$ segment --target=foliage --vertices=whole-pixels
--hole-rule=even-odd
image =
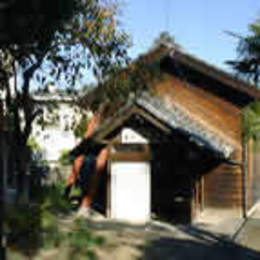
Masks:
[[[59,218],[62,218],[66,215],[71,213],[71,205],[63,199],[62,194],[64,187],[64,183],[57,184],[59,185],[46,186],[38,193],[37,204],[30,206],[25,206],[13,207],[8,210],[8,214],[6,219],[6,223],[8,234],[8,246],[16,249],[27,256],[31,256],[37,252],[37,249],[43,248],[47,250],[60,247],[69,247],[71,255],[69,259],[76,259],[83,256],[87,259],[96,259],[93,250],[95,247],[103,245],[105,242],[104,238],[100,236],[96,236],[89,231],[86,220],[82,219],[77,219],[69,231],[64,230],[59,222]]]
[[[31,193],[32,195],[36,192],[33,190],[38,188],[33,186],[40,184],[38,183],[40,183],[42,179],[46,178],[50,170],[49,163],[45,160],[43,158],[43,151],[40,145],[39,145],[34,137],[30,136],[30,137],[27,142],[27,145],[30,149],[30,169],[31,178],[30,183]]]
[[[38,143],[37,142],[35,138],[34,137],[30,137],[27,142],[27,145],[30,147],[31,151],[36,151],[34,152],[41,151],[42,149]]]
[[[249,25],[249,34],[244,37],[234,33],[229,32],[229,34],[233,36],[239,40],[238,44],[237,49],[238,56],[236,60],[226,61],[234,70],[238,75],[247,80],[251,83],[257,88],[259,84],[260,68],[260,19],[257,19],[255,22]]]
[[[41,214],[41,225],[43,240],[44,241],[43,245],[45,249],[49,249],[57,247],[63,242],[65,238],[65,234],[64,234],[59,230],[58,221],[59,214],[67,214],[71,211],[71,207],[69,203],[62,197],[62,193],[65,185],[60,184],[58,185],[47,186],[43,188],[42,193],[40,208]]]
[[[79,138],[83,138],[86,130],[88,126],[89,120],[88,116],[85,114],[84,113],[81,117],[80,121],[79,122],[76,126],[74,130],[74,132],[75,136]]]
[[[77,259],[75,258],[81,255],[86,255],[88,260],[89,259],[96,259],[95,255],[92,250],[96,247],[99,246],[103,245],[105,243],[105,239],[103,237],[99,236],[93,236],[93,235],[89,230],[86,221],[83,219],[77,219],[74,223],[73,230],[72,228],[72,232],[69,233],[69,245],[72,249],[71,254],[72,259]]]
[[[128,36],[118,31],[115,17],[117,10],[115,5],[105,5],[96,0],[90,0],[86,1],[80,0],[74,1],[70,0],[66,0],[67,4],[64,4],[67,15],[61,15],[67,17],[58,22],[58,16],[54,23],[48,24],[40,31],[36,19],[32,34],[35,33],[32,38],[24,40],[18,43],[11,43],[4,45],[0,52],[3,55],[0,66],[5,75],[8,67],[9,73],[6,78],[14,75],[16,81],[17,67],[23,78],[23,82],[20,88],[16,82],[14,84],[14,96],[11,92],[10,86],[5,86],[7,92],[6,99],[7,115],[13,115],[14,127],[22,142],[26,141],[31,131],[31,123],[42,111],[34,100],[30,96],[31,81],[35,80],[38,84],[40,88],[45,86],[44,84],[48,77],[58,79],[62,77],[64,83],[66,82],[70,87],[74,85],[77,78],[82,77],[84,69],[92,69],[95,75],[100,79],[106,72],[112,63],[119,64],[123,63],[126,52],[125,48],[128,44]],[[59,8],[56,15],[60,13],[64,13],[63,5],[57,4]],[[21,117],[19,111],[24,115],[25,125],[22,130]],[[56,0],[49,6],[49,10],[53,10],[52,6],[60,0]],[[68,13],[67,7],[69,4],[72,9],[71,13]],[[14,11],[20,12],[14,5]]]
[[[160,45],[152,49],[144,55],[140,55],[136,60],[128,64],[127,68],[117,67],[111,67],[110,70],[109,75],[103,83],[99,84],[99,86],[90,91],[79,101],[79,105],[85,108],[89,108],[93,110],[98,110],[103,104],[105,108],[108,103],[116,105],[121,104],[121,105],[134,100],[141,95],[141,93],[147,90],[151,91],[153,89],[151,87],[156,84],[160,80],[163,75],[161,68],[161,60],[166,56],[164,55],[169,53],[169,46]],[[109,109],[105,109],[105,113],[109,113]]]
[[[29,0],[25,6],[23,1],[13,0],[7,8],[0,10],[0,16],[7,26],[1,27],[0,40],[0,87],[5,93],[4,107],[6,108],[5,115],[13,130],[12,145],[16,155],[18,177],[19,193],[23,190],[23,183],[22,179],[26,171],[23,155],[17,147],[25,146],[32,130],[34,120],[43,113],[42,104],[34,100],[31,89],[44,88],[47,81],[52,80],[61,80],[65,87],[72,88],[77,80],[85,74],[87,70],[91,70],[99,81],[108,71],[109,67],[115,64],[125,64],[126,50],[129,44],[128,35],[120,30],[117,19],[117,5],[98,0]],[[13,84],[9,84],[9,78],[13,78]]]
[[[247,106],[243,111],[243,134],[245,139],[247,140],[252,138],[253,140],[258,141],[260,140],[260,101],[256,101]]]
[[[243,37],[234,33],[228,33],[237,38],[239,41],[237,48],[238,57],[237,60],[227,61],[227,65],[228,64],[236,71],[238,75],[242,76],[242,78],[247,80],[254,85],[255,89],[259,87],[260,65],[260,19],[257,19],[255,22],[249,25],[249,33],[247,36]],[[260,140],[260,105],[259,100],[248,105],[243,111],[242,117],[243,131],[243,137],[245,141],[252,138],[253,140],[258,141]]]
[[[37,206],[33,205],[14,206],[10,205],[7,209],[7,216],[5,220],[5,223],[8,236],[7,239],[8,246],[17,249],[21,250],[25,255],[31,254],[36,248],[40,246],[41,242],[41,237],[39,236],[40,226],[40,212]]]
[[[70,156],[70,151],[65,149],[63,150],[62,150],[60,154],[61,154],[58,160],[60,164],[65,166],[72,165],[73,163],[73,161],[71,157]]]
[[[49,100],[45,102],[36,102],[38,103],[37,105],[41,110],[35,121],[41,128],[43,131],[45,128],[52,127],[57,127],[59,124],[59,105],[57,100],[51,100],[51,98],[49,98]]]
[[[41,193],[40,197],[41,201],[41,209],[44,211],[55,213],[65,213],[63,214],[69,213],[71,209],[71,205],[68,201],[64,199],[62,195],[65,188],[65,184],[63,183],[59,183],[59,184],[47,186],[43,187]]]
[[[6,221],[7,229],[9,232],[9,242],[10,246],[18,247],[23,250],[24,249],[19,247],[26,247],[28,250],[37,246],[40,247],[41,241],[43,236],[47,242],[47,244],[57,244],[56,240],[62,238],[56,233],[59,233],[57,225],[58,223],[58,214],[62,214],[69,213],[71,208],[68,202],[62,198],[63,185],[58,185],[56,186],[47,186],[43,188],[39,189],[38,195],[37,204],[25,206],[27,205],[12,207],[8,209]]]

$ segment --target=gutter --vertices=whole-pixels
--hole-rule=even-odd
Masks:
[[[238,166],[242,167],[243,165],[244,164],[235,160],[227,159],[222,159],[222,162],[228,164],[232,166]]]

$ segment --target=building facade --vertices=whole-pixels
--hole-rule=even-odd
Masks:
[[[245,217],[259,200],[260,181],[259,152],[253,149],[253,145],[243,143],[242,120],[243,108],[260,98],[260,92],[252,88],[245,83],[195,57],[176,49],[163,48],[157,53],[148,54],[146,59],[149,64],[156,62],[160,64],[161,76],[155,83],[147,82],[148,89],[131,104],[121,106],[103,120],[92,136],[97,143],[110,144],[115,143],[123,143],[122,137],[126,138],[126,128],[130,136],[134,131],[142,136],[134,141],[138,144],[146,140],[151,150],[151,207],[155,214],[167,217],[174,221],[192,222],[202,218],[209,220],[212,216],[216,218]]]

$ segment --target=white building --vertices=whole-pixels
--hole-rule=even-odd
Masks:
[[[47,86],[47,91],[33,95],[33,99],[38,102],[42,106],[43,110],[43,115],[37,117],[33,124],[32,131],[31,135],[39,145],[42,151],[42,159],[50,162],[58,160],[60,156],[62,151],[72,149],[77,143],[77,139],[74,134],[74,128],[79,122],[83,113],[79,108],[74,102],[75,96],[64,93],[57,90],[56,86],[51,84]],[[13,78],[11,78],[10,81],[12,95],[14,95],[13,84]],[[0,98],[2,101],[5,97],[5,92],[0,90]],[[50,111],[50,102],[55,108]],[[91,111],[86,115],[91,117]],[[40,119],[43,122],[39,123]]]
[[[43,106],[43,117],[45,124],[39,123],[39,120],[35,120],[33,127],[32,136],[40,146],[42,150],[43,159],[50,162],[54,162],[58,160],[60,156],[62,151],[66,150],[70,150],[76,145],[78,140],[74,134],[74,129],[77,123],[79,123],[82,114],[80,110],[73,102],[73,97],[66,95],[59,94],[55,91],[54,86],[50,86],[51,88],[47,94],[35,95],[34,99],[44,104],[46,102],[55,102],[55,106],[58,106],[51,113],[48,109],[47,106]]]

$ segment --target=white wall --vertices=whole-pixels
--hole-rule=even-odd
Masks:
[[[69,150],[73,148],[77,143],[76,144],[76,139],[73,132],[71,131],[63,131],[59,129],[53,129],[49,128],[51,129],[46,129],[43,131],[38,130],[34,136],[38,144],[39,144],[43,151],[43,159],[50,161],[56,161],[60,157],[62,149],[63,150]]]
[[[55,114],[50,114],[46,108],[44,111],[44,115],[45,119],[55,117],[54,125],[47,126],[42,130],[42,126],[35,122],[33,126],[33,130],[32,135],[43,150],[43,159],[50,161],[56,161],[60,156],[62,150],[70,150],[77,145],[78,141],[74,135],[72,128],[79,122],[81,115],[79,110],[75,109],[71,104],[72,103],[58,101],[59,107],[54,113]]]
[[[124,144],[130,143],[128,144],[135,143],[144,144],[148,144],[148,140],[147,139],[137,132],[130,128],[123,128],[121,132],[121,142]]]
[[[131,222],[142,223],[150,220],[151,192],[150,166],[149,162],[113,162],[111,165],[111,217],[115,219],[126,220]]]

